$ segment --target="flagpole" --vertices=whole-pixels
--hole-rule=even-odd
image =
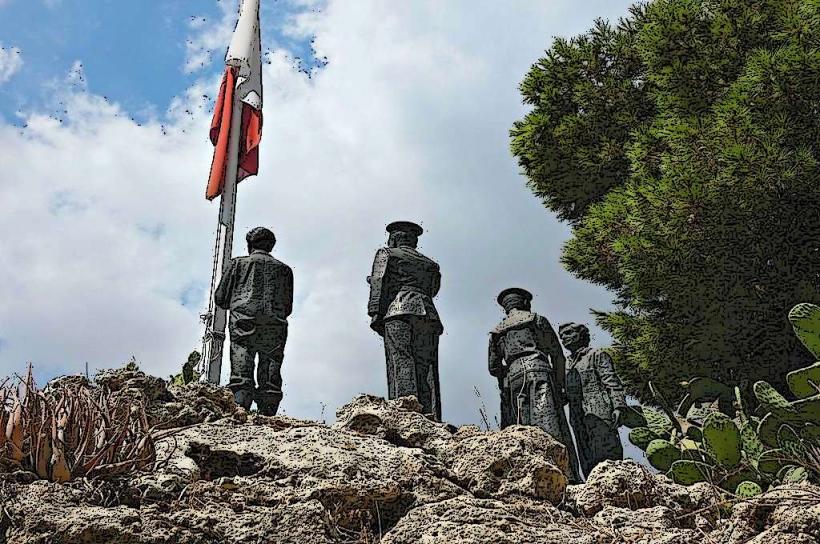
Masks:
[[[201,378],[218,385],[220,381],[223,350],[228,311],[215,305],[214,294],[222,276],[229,265],[232,254],[232,247],[236,206],[238,162],[243,103],[234,91],[227,153],[228,157],[223,188],[220,198],[220,205],[214,250],[214,259],[209,298],[208,312],[201,316],[206,325],[201,362]]]

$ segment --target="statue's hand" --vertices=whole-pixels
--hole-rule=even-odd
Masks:
[[[613,424],[615,428],[620,427],[621,411],[620,409],[614,409],[613,412]]]

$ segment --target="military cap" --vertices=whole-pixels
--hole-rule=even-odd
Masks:
[[[502,305],[505,298],[515,295],[523,298],[526,302],[530,302],[534,296],[530,292],[522,288],[512,287],[504,290],[498,295],[497,300],[498,304]]]
[[[264,227],[257,227],[252,229],[248,232],[246,236],[246,240],[248,244],[254,244],[260,242],[271,242],[275,245],[276,239],[274,233],[270,230]]]
[[[586,325],[572,322],[567,323],[559,325],[559,335],[566,331],[590,331]]]
[[[420,236],[423,232],[423,228],[419,225],[415,223],[408,221],[396,221],[387,225],[386,230],[388,233],[399,232],[403,232],[411,234],[416,236]]]

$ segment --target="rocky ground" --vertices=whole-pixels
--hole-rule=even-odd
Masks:
[[[613,543],[820,544],[820,488],[806,484],[780,488],[748,502],[724,503],[706,483],[683,488],[631,461],[607,462],[596,467],[585,484],[568,486],[564,474],[567,464],[566,449],[537,428],[518,426],[486,433],[474,426],[455,427],[427,420],[413,397],[391,401],[362,395],[338,411],[334,426],[284,417],[264,417],[238,410],[225,390],[205,384],[167,387],[163,381],[135,371],[112,371],[98,377],[97,382],[145,399],[151,419],[183,428],[158,446],[161,462],[155,471],[124,479],[73,481],[63,485],[33,480],[25,473],[0,474],[0,541],[17,544],[132,543],[382,543],[387,544],[534,543],[608,544]]]

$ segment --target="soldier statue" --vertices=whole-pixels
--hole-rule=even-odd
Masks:
[[[276,259],[270,254],[276,242],[275,234],[262,226],[251,230],[246,237],[249,255],[233,258],[227,270],[223,275],[214,295],[215,303],[220,307],[230,310],[229,328],[231,373],[228,387],[233,393],[237,404],[248,410],[255,399],[260,414],[275,415],[282,397],[282,384],[281,369],[288,329],[287,319],[292,310],[293,294],[293,275],[290,267]],[[255,389],[254,374],[255,360],[257,355],[256,384]]]
[[[441,421],[441,407],[438,362],[438,344],[443,328],[433,301],[440,288],[440,273],[438,264],[418,251],[416,246],[423,229],[415,223],[399,220],[388,225],[386,229],[389,234],[387,247],[378,250],[373,263],[372,274],[367,280],[370,285],[368,313],[371,318],[371,328],[383,337],[386,355],[388,392],[388,398],[393,399],[414,394],[421,404],[425,413],[433,416],[437,421]]]
[[[622,459],[623,452],[618,430],[620,415],[626,407],[625,396],[623,386],[614,371],[611,357],[603,350],[589,348],[590,337],[589,330],[584,324],[567,323],[559,326],[559,334],[563,345],[570,353],[567,368],[567,392],[569,403],[570,420],[578,445],[581,467],[586,476],[599,462],[608,459]]]
[[[501,390],[501,427],[517,424],[538,426],[567,447],[571,470],[568,476],[571,482],[580,482],[574,446],[564,411],[565,358],[558,337],[547,319],[529,310],[533,294],[521,288],[508,288],[499,294],[497,301],[504,309],[507,315],[490,333],[488,362],[490,374],[498,378]]]

